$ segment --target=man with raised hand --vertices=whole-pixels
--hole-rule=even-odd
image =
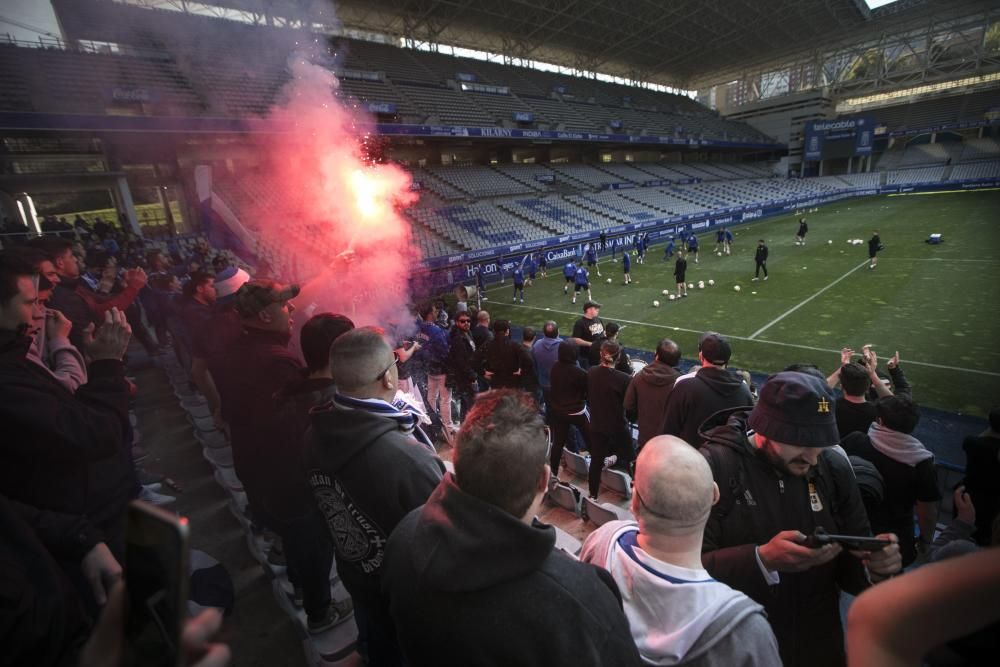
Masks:
[[[743,592],[765,607],[784,665],[844,665],[845,658],[839,603],[840,591],[854,594],[902,570],[897,536],[890,534],[878,535],[888,543],[878,551],[847,552],[836,542],[810,547],[806,542],[818,527],[831,534],[868,536],[872,533],[848,458],[831,449],[840,442],[833,410],[834,398],[821,373],[786,371],[775,374],[763,385],[758,403],[749,411],[739,408],[717,414],[702,427],[702,452],[708,461],[721,497],[713,509],[706,526],[703,550],[705,569],[715,578]]]
[[[646,664],[699,665],[780,665],[777,644],[761,605],[713,578],[703,569],[701,551],[704,529],[713,505],[719,500],[719,491],[704,456],[674,436],[659,436],[649,440],[637,459],[631,509],[637,520],[609,521],[590,535],[584,543],[580,559],[608,570],[620,587],[632,635]]]

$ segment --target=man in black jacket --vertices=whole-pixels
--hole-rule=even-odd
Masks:
[[[502,319],[493,321],[493,329],[494,337],[477,350],[477,366],[481,367],[492,389],[519,387],[521,382],[520,371],[521,359],[517,344],[511,339],[509,321]]]
[[[555,530],[535,519],[551,477],[545,464],[546,446],[543,423],[534,404],[521,392],[502,390],[481,397],[460,430],[455,451],[455,472],[447,474],[424,506],[409,513],[394,531],[387,546],[383,582],[403,650],[409,665],[455,665],[486,664],[530,666],[573,665],[638,665],[640,660],[621,606],[619,590],[607,571],[577,561],[555,547]]]
[[[3,426],[4,447],[0,448],[0,492],[11,498],[41,509],[86,516],[119,558],[123,549],[125,507],[136,491],[133,463],[124,436],[127,427],[129,391],[122,362],[131,331],[123,314],[111,309],[86,350],[91,360],[88,382],[72,393],[46,371],[26,358],[32,340],[26,334],[37,298],[37,275],[33,266],[10,256],[0,258],[0,422]]]
[[[475,399],[477,388],[478,367],[475,360],[477,347],[470,333],[472,320],[470,313],[466,311],[460,311],[456,316],[450,335],[448,365],[448,380],[454,389],[453,394],[457,397],[460,407],[460,416],[455,423],[460,423],[470,409]]]
[[[756,267],[753,281],[759,280],[760,273],[763,269],[764,277],[764,281],[768,280],[768,273],[766,264],[769,252],[764,239],[759,239],[754,258]]]
[[[750,390],[740,374],[727,368],[732,352],[728,339],[716,332],[706,332],[699,340],[699,359],[701,366],[695,372],[682,376],[675,381],[666,409],[664,433],[677,436],[694,446],[699,446],[699,428],[703,421],[718,411],[731,408],[752,406],[753,400]]]
[[[381,330],[366,326],[343,334],[330,347],[330,369],[338,388],[333,400],[311,411],[311,431],[305,449],[306,470],[313,497],[329,528],[334,544],[339,576],[353,598],[360,639],[368,648],[368,664],[375,666],[401,664],[395,630],[380,588],[387,539],[402,517],[424,503],[439,482],[444,468],[413,414],[398,409],[391,403],[398,387],[396,359]]]
[[[657,346],[654,361],[633,377],[625,396],[625,413],[637,415],[638,427],[638,446],[639,450],[650,439],[662,433],[666,407],[676,380],[681,374],[676,367],[679,362],[681,354],[679,346],[670,339],[662,339]]]
[[[804,543],[818,526],[833,534],[870,535],[870,528],[850,464],[843,455],[829,449],[840,442],[832,409],[834,398],[821,375],[785,371],[772,376],[762,387],[759,403],[749,412],[737,409],[716,415],[704,428],[702,451],[709,463],[720,492],[720,500],[713,508],[704,534],[703,553],[704,566],[713,577],[750,596],[765,607],[785,665],[843,665],[845,658],[839,603],[840,590],[856,594],[874,582],[900,572],[901,560],[896,535],[879,535],[892,543],[879,551],[847,553],[836,543],[813,549]]]

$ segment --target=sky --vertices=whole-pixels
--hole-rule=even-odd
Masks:
[[[59,35],[59,30],[53,9],[49,0],[4,0],[0,5],[0,36],[10,35],[19,40],[36,41],[40,35],[38,31],[16,26],[7,22],[8,19],[37,28],[54,35]]]

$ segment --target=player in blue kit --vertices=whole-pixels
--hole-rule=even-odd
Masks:
[[[589,281],[589,273],[581,263],[575,270],[574,279],[574,292],[572,300],[572,303],[576,303],[578,293],[585,290],[587,294],[588,301],[592,299],[590,282]]]
[[[699,242],[697,237],[693,232],[688,239],[687,243],[687,247],[689,256],[693,254],[695,263],[699,263],[698,255],[699,249]]]
[[[731,252],[732,243],[734,238],[732,232],[727,228],[723,228],[724,234],[724,253],[730,256]]]
[[[664,249],[664,261],[672,258],[675,250],[675,237],[671,234]]]
[[[487,300],[484,276],[483,271],[482,265],[478,265],[476,271],[476,275],[477,291],[480,296],[480,300]]]
[[[600,278],[601,275],[598,265],[596,248],[593,244],[589,244],[585,252],[586,260],[588,268],[593,266]]]
[[[634,246],[636,251],[636,264],[644,264],[644,259],[645,249],[643,236],[641,234],[637,234]]]
[[[622,262],[623,269],[624,275],[624,284],[628,286],[631,282],[630,272],[631,266],[631,259],[629,254],[627,251],[623,253]]]
[[[531,286],[535,280],[537,271],[536,267],[536,263],[534,255],[529,255],[526,262],[526,266],[528,274],[527,285]]]
[[[544,278],[547,274],[547,258],[544,250],[538,254],[538,268],[540,275]]]
[[[515,267],[512,273],[513,287],[513,301],[518,302],[518,293],[520,293],[520,302],[524,304],[524,272],[520,266],[515,265]]]
[[[577,267],[571,260],[564,265],[563,274],[565,279],[564,294],[568,293],[568,288],[574,281]]]
[[[724,250],[725,244],[725,228],[719,228],[716,233],[716,252],[720,253]]]

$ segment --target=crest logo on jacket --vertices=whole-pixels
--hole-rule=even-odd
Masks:
[[[333,541],[338,558],[353,564],[367,574],[374,572],[380,568],[384,558],[384,548],[387,538],[372,520],[360,511],[337,480],[318,472],[312,472],[309,481],[318,506],[325,519]]]

